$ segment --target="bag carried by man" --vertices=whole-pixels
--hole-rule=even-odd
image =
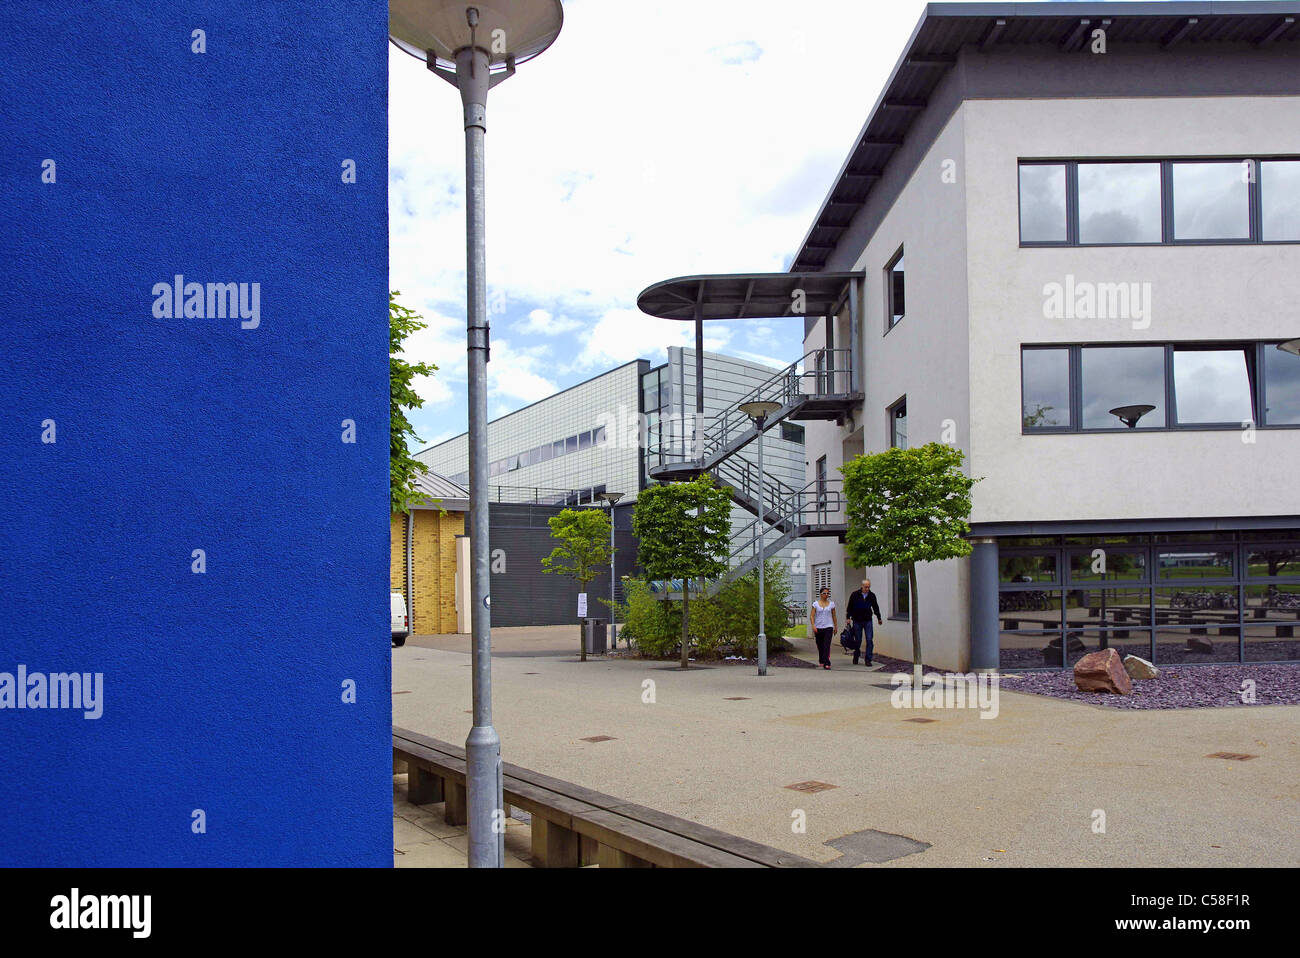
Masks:
[[[852,627],[846,626],[842,631],[840,635],[840,643],[846,652],[854,652],[859,651],[861,644],[861,640],[854,637]]]

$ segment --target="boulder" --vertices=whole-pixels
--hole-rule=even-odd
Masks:
[[[1214,654],[1214,648],[1213,643],[1207,638],[1193,635],[1187,638],[1186,651],[1191,652],[1207,654]]]
[[[1155,679],[1160,673],[1159,669],[1146,659],[1133,655],[1126,655],[1123,660],[1124,667],[1130,677],[1135,680]]]
[[[1085,655],[1074,665],[1074,675],[1076,686],[1081,690],[1127,695],[1132,691],[1131,679],[1122,662],[1121,657],[1115,649],[1109,648]]]

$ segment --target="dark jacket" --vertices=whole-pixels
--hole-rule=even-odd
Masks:
[[[869,621],[870,616],[874,613],[878,620],[882,619],[876,594],[869,590],[865,597],[860,589],[852,592],[846,604],[846,617],[854,621],[863,622]]]

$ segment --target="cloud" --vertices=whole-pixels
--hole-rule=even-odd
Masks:
[[[694,347],[694,327],[692,323],[652,317],[633,309],[609,310],[593,327],[575,364],[578,369],[607,368],[642,357],[656,363],[665,361],[667,346]],[[724,350],[731,337],[731,331],[717,322],[705,325],[705,349],[711,351]]]
[[[580,321],[566,317],[554,317],[549,311],[539,308],[529,312],[526,320],[514,323],[514,328],[520,332],[533,333],[546,336],[556,336],[582,328],[584,324]]]
[[[757,61],[763,54],[762,48],[756,43],[750,40],[738,41],[714,47],[707,52],[724,65],[737,65]]]

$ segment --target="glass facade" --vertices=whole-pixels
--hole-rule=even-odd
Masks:
[[[999,578],[1000,664],[1003,669],[1069,668],[1084,654],[1109,647],[1146,658],[1160,665],[1300,661],[1300,529],[1277,532],[1206,533],[1086,537],[1003,538],[999,542]]]

